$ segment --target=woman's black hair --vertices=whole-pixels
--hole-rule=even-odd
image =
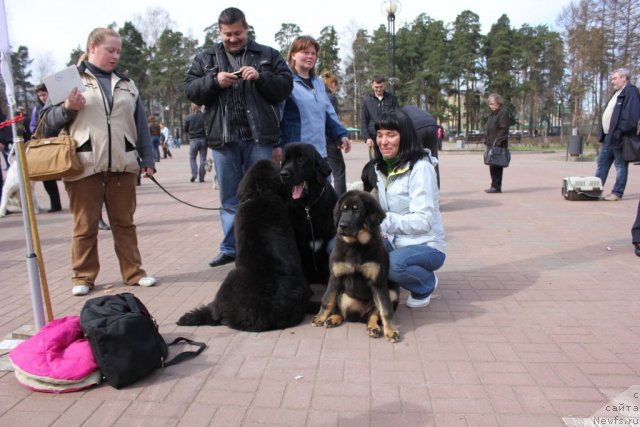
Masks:
[[[394,130],[400,132],[400,144],[398,153],[392,166],[395,168],[409,162],[410,168],[419,160],[427,156],[427,154],[421,142],[417,136],[414,125],[409,116],[401,110],[396,109],[387,112],[383,112],[380,118],[375,124],[375,130]],[[377,169],[387,175],[387,164],[381,153],[376,141],[374,147]]]

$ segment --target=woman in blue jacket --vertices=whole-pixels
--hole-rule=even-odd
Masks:
[[[299,36],[292,42],[288,56],[288,63],[293,72],[293,79],[294,85],[292,93],[281,106],[282,113],[281,130],[281,143],[300,142],[313,145],[323,158],[327,158],[325,126],[330,135],[329,136],[340,140],[341,144],[340,148],[347,154],[350,150],[350,142],[346,128],[341,124],[326,92],[323,82],[315,73],[315,67],[319,45],[311,36]]]

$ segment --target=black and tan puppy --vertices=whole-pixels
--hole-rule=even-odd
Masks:
[[[392,321],[393,314],[398,304],[399,287],[387,280],[389,261],[380,232],[380,225],[385,215],[378,203],[370,194],[362,191],[352,190],[342,196],[335,207],[334,214],[337,231],[336,244],[330,258],[331,273],[328,286],[323,297],[320,312],[311,320],[314,326],[336,327],[341,324],[344,320],[366,322],[368,334],[375,339],[383,334],[389,342],[397,342],[400,338],[400,333]]]
[[[290,222],[286,201],[289,197],[287,187],[281,182],[279,166],[269,160],[261,160],[251,167],[241,182],[238,191],[239,206],[234,221],[237,250],[234,268],[223,281],[213,301],[207,305],[199,307],[185,314],[176,323],[185,326],[210,325],[225,325],[235,329],[258,332],[289,327],[299,324],[309,311],[309,302],[312,292],[304,276],[294,235]]]
[[[282,180],[291,192],[288,202],[290,220],[295,233],[305,276],[310,284],[319,283],[326,285],[329,277],[329,255],[327,247],[329,241],[335,237],[336,230],[332,215],[338,196],[328,180],[331,170],[328,164],[311,144],[291,143],[285,145],[280,174]]]

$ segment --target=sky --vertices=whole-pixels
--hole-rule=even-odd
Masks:
[[[176,26],[171,29],[196,38],[202,43],[205,28],[217,21],[217,17],[222,10],[231,6],[238,7],[245,13],[248,23],[254,27],[258,42],[278,48],[273,37],[283,23],[296,23],[304,33],[317,37],[324,26],[333,25],[341,39],[341,55],[347,50],[346,43],[352,36],[354,29],[367,29],[370,33],[381,25],[386,25],[387,19],[381,9],[382,1],[358,0],[323,0],[310,2],[285,0],[266,1],[262,0],[237,0],[233,2],[207,0],[111,0],[99,3],[92,0],[4,0],[6,10],[10,42],[13,50],[22,45],[27,46],[33,62],[32,67],[34,77],[38,77],[37,64],[45,63],[50,72],[61,70],[75,47],[85,46],[87,36],[93,28],[106,26],[113,22],[121,26],[127,21],[133,21],[136,15],[145,15],[148,9],[159,7],[165,9]],[[532,26],[547,25],[552,29],[559,30],[557,20],[563,9],[570,4],[571,0],[401,0],[400,10],[396,14],[396,29],[412,21],[421,13],[425,13],[434,19],[452,23],[463,10],[470,10],[479,15],[482,27],[481,32],[486,34],[501,15],[505,14],[509,17],[512,27],[518,28],[526,23]]]

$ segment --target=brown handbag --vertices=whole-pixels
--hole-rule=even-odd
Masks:
[[[47,138],[43,137],[41,131],[44,126],[44,117],[39,122],[32,139],[27,143],[26,152],[26,160],[30,179],[36,181],[42,181],[53,180],[70,177],[80,174],[84,170],[76,154],[76,149],[77,145],[75,140],[69,136],[66,128],[63,128],[57,137],[51,137]]]

